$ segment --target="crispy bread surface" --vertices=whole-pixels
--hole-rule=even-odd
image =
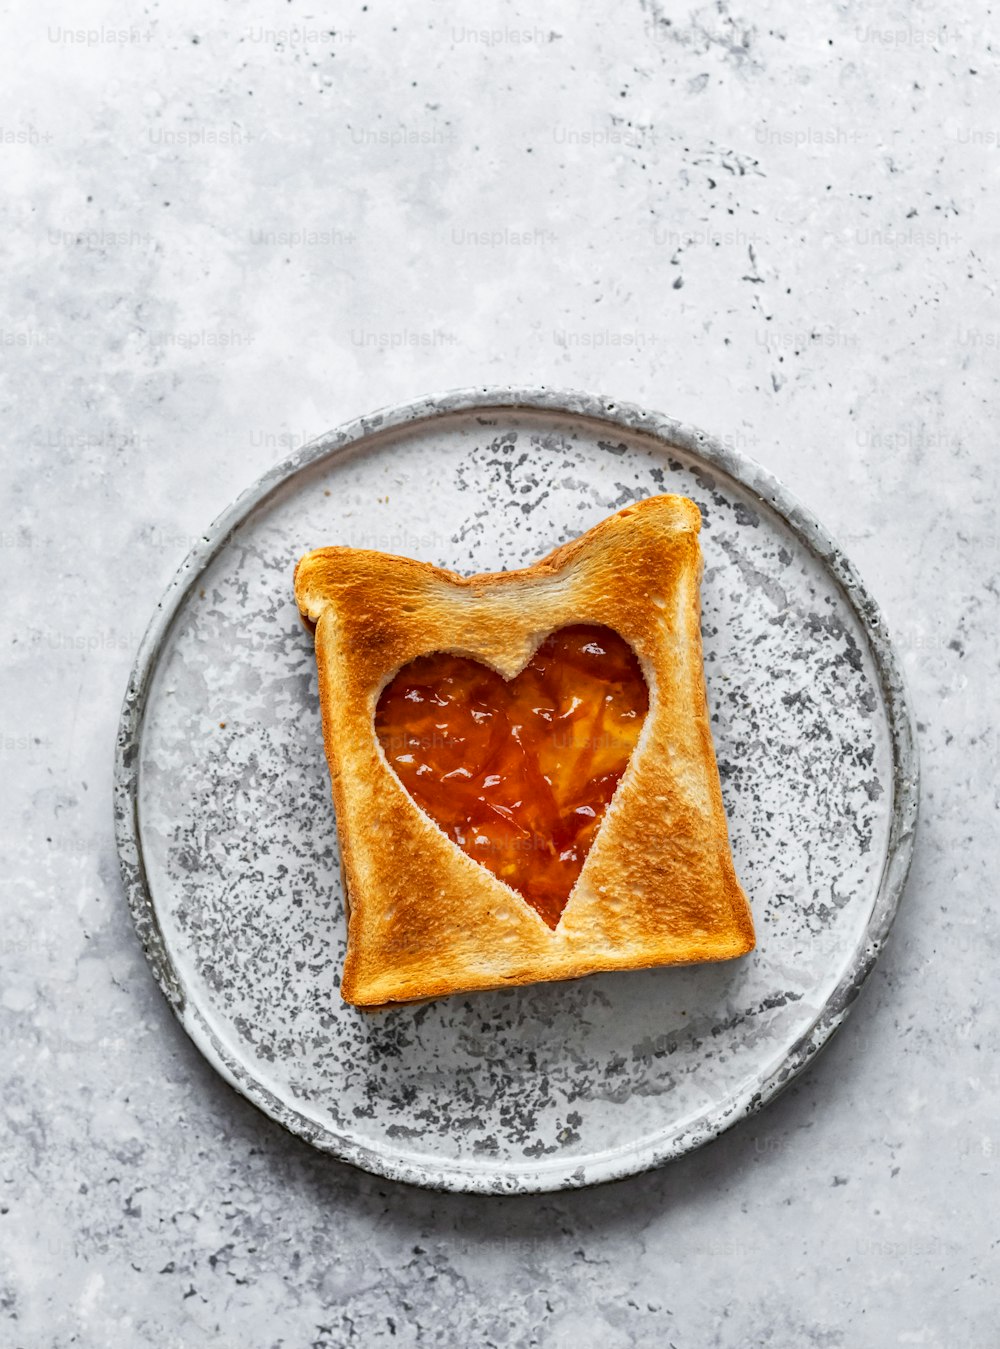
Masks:
[[[708,716],[700,633],[700,513],[692,501],[663,494],[630,505],[523,570],[466,577],[425,563],[368,550],[329,546],[306,554],[295,569],[295,593],[303,619],[315,632],[324,740],[332,781],[346,890],[348,945],[341,986],[345,1002],[373,1008],[467,991],[576,977],[599,971],[722,960],[743,955],[755,946],[750,907],[735,875]],[[410,797],[384,756],[373,726],[379,695],[399,670],[415,657],[442,650],[468,656],[514,679],[549,632],[580,623],[607,625],[633,646],[649,688],[650,706],[637,744],[557,926],[553,931],[519,894],[462,851]]]

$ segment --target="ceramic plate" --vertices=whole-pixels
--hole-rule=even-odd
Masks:
[[[900,671],[877,609],[848,561],[817,524],[766,472],[723,443],[665,417],[584,394],[484,389],[447,395],[366,417],[301,449],[255,484],[206,534],[164,595],[138,656],[123,710],[117,756],[116,811],[121,865],[134,920],[154,973],[185,1028],[213,1066],[262,1110],[317,1147],[381,1175],[438,1188],[499,1193],[583,1186],[650,1168],[702,1144],[770,1100],[816,1053],[841,1021],[872,966],[892,920],[910,858],[917,805],[917,764]],[[713,728],[737,871],[752,902],[759,947],[738,962],[627,973],[458,997],[372,1015],[342,1005],[337,988],[345,940],[337,842],[322,740],[312,640],[299,623],[291,587],[295,560],[310,548],[335,543],[399,553],[467,573],[522,567],[627,503],[664,491],[690,495],[702,510],[704,654]]]

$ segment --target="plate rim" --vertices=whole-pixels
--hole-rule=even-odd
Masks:
[[[147,626],[131,670],[118,725],[114,763],[113,804],[120,872],[134,927],[157,983],[187,1034],[217,1072],[249,1101],[292,1133],[322,1151],[379,1176],[436,1190],[490,1194],[549,1192],[617,1180],[663,1165],[701,1146],[772,1101],[813,1059],[843,1022],[876,963],[896,915],[913,854],[919,807],[919,767],[915,725],[901,666],[881,611],[852,563],[813,514],[769,471],[736,447],[692,425],[629,402],[575,390],[513,385],[467,387],[398,404],[355,418],[297,448],[257,478],[207,528],[170,580]],[[323,459],[344,457],[375,435],[458,413],[511,412],[521,410],[588,419],[671,446],[730,477],[768,505],[832,576],[864,632],[877,674],[890,739],[893,796],[885,858],[869,921],[845,972],[808,1028],[769,1069],[755,1073],[739,1090],[700,1115],[694,1129],[667,1125],[661,1132],[588,1158],[552,1159],[498,1169],[496,1159],[472,1162],[417,1160],[402,1151],[381,1150],[326,1128],[274,1095],[251,1071],[228,1054],[196,1000],[189,998],[160,927],[142,853],[139,823],[139,752],[148,697],[162,648],[180,611],[205,568],[219,555],[233,532],[291,477]]]

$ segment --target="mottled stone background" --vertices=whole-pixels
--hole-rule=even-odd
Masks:
[[[997,538],[995,422],[1000,320],[995,296],[1000,84],[984,6],[775,3],[769,7],[618,5],[592,15],[562,1],[536,7],[439,0],[308,10],[297,4],[139,7],[14,2],[7,11],[0,128],[7,300],[2,325],[4,643],[2,752],[6,866],[0,952],[4,1132],[0,1208],[0,1342],[27,1349],[74,1346],[580,1345],[993,1347],[999,1153],[996,1007]],[[362,411],[438,389],[486,382],[595,388],[710,428],[775,471],[847,547],[896,631],[922,735],[925,809],[912,878],[890,946],[846,1026],[812,1070],[764,1114],[667,1170],[590,1192],[507,1200],[438,1196],[381,1182],[310,1152],[230,1092],[181,1033],[148,973],[123,904],[111,831],[111,755],[121,696],[141,630],[181,556],[240,489],[294,446]]]

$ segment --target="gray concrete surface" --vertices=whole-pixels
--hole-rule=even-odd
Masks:
[[[998,1169],[997,961],[997,358],[998,78],[983,5],[851,3],[604,7],[454,3],[217,6],[31,5],[15,0],[4,22],[9,67],[0,98],[5,313],[2,324],[3,804],[6,877],[0,947],[3,1149],[0,1177],[0,1341],[23,1348],[130,1346],[490,1345],[987,1349],[995,1344]],[[848,1023],[819,1062],[764,1114],[665,1170],[592,1191],[512,1200],[435,1195],[382,1182],[312,1153],[233,1094],[184,1038],[148,974],[122,899],[111,829],[111,754],[121,697],[140,633],[176,565],[206,523],[290,447],[364,410],[449,387],[510,382],[587,388],[650,405],[728,437],[782,478],[848,549],[896,632],[922,734],[924,809],[915,865],[890,946]]]

